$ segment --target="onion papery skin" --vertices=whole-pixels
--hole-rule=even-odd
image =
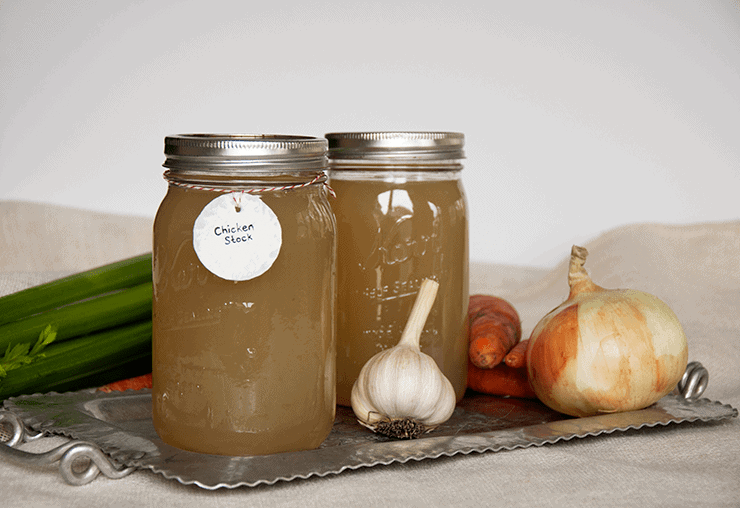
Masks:
[[[606,413],[636,410],[647,407],[671,392],[683,375],[688,361],[688,348],[686,336],[677,317],[665,303],[653,295],[636,290],[622,289],[609,290],[594,286],[593,290],[583,293],[572,293],[568,300],[542,318],[533,331],[527,353],[528,376],[534,392],[545,405],[564,414],[580,417]]]

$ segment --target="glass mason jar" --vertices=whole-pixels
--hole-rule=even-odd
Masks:
[[[153,423],[162,441],[182,449],[220,455],[257,455],[317,448],[329,434],[335,417],[335,288],[336,223],[326,195],[326,139],[292,136],[253,136],[197,134],[165,137],[167,193],[157,212],[153,233]]]
[[[326,134],[329,144],[329,179],[337,197],[331,204],[336,216],[338,248],[337,267],[337,402],[342,405],[350,405],[351,389],[363,365],[375,354],[398,343],[422,280],[430,277],[440,283],[438,294],[421,337],[421,350],[432,357],[454,387],[458,401],[463,397],[467,382],[469,270],[468,263],[468,223],[465,197],[461,179],[464,137],[461,133],[437,132],[351,132]]]

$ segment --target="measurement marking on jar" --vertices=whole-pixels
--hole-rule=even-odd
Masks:
[[[383,302],[395,300],[400,298],[415,297],[418,291],[422,279],[415,278],[410,280],[400,281],[396,281],[392,284],[375,287],[367,287],[362,291],[362,295],[368,299]]]

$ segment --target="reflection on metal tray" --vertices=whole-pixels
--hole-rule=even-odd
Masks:
[[[177,449],[162,442],[154,431],[151,415],[151,391],[145,390],[108,394],[87,390],[72,393],[23,396],[4,401],[5,411],[0,411],[0,424],[12,423],[45,434],[63,435],[75,439],[45,454],[37,454],[36,464],[60,461],[60,472],[69,483],[80,484],[91,481],[100,471],[112,478],[118,478],[138,469],[149,469],[169,479],[210,489],[251,486],[340,473],[349,469],[477,452],[509,450],[631,429],[696,421],[707,422],[738,416],[738,411],[730,406],[705,399],[690,400],[671,394],[645,410],[583,418],[568,418],[549,409],[537,401],[469,394],[460,403],[451,419],[431,433],[414,440],[393,440],[372,433],[357,423],[350,408],[338,408],[336,422],[330,435],[319,449],[263,456],[231,457],[200,454]],[[11,447],[16,443],[7,443],[11,446],[0,445],[0,456],[18,460],[29,454]],[[72,465],[75,454],[87,457],[91,462],[88,472],[76,472]]]

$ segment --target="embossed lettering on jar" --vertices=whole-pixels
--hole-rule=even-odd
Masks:
[[[467,363],[468,239],[466,202],[461,177],[464,137],[460,133],[418,132],[361,132],[326,134],[329,141],[329,176],[337,197],[331,204],[337,219],[338,250],[337,265],[337,319],[338,341],[337,368],[337,399],[339,404],[349,405],[351,389],[362,367],[375,353],[394,346],[398,341],[422,281],[429,277],[440,283],[439,293],[421,337],[421,350],[432,357],[453,385],[458,400],[462,398],[466,387]]]

